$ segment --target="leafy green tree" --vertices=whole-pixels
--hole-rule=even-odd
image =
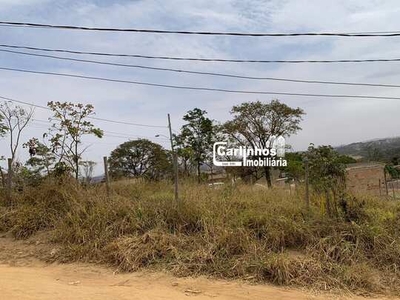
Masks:
[[[26,164],[25,166],[21,164],[17,164],[14,168],[14,173],[13,180],[15,185],[18,189],[22,189],[26,186],[35,186],[39,185],[43,178],[42,174],[33,169],[29,168]]]
[[[287,177],[294,180],[299,181],[304,178],[305,173],[304,164],[304,159],[309,153],[295,152],[289,152],[284,156],[287,161],[287,167],[282,167],[281,170],[285,173]],[[353,158],[346,155],[339,155],[337,159],[337,163],[345,165],[358,162]]]
[[[290,153],[286,153],[285,158],[287,161],[287,167],[283,167],[281,170],[285,172],[286,176],[291,179],[298,181],[304,177],[304,171],[303,154],[298,152],[288,152]]]
[[[210,160],[215,134],[215,126],[212,120],[207,117],[206,118],[207,112],[198,108],[189,111],[184,115],[183,119],[187,123],[181,127],[181,132],[175,139],[177,142],[178,153],[183,154],[186,161],[189,157],[196,167],[198,179],[199,183],[201,179],[201,165]]]
[[[33,174],[37,174],[39,176],[50,175],[56,161],[56,157],[49,147],[42,143],[36,138],[31,138],[28,142],[23,144],[23,148],[29,148],[30,158],[27,160],[26,165],[30,170]]]
[[[346,155],[340,155],[339,158],[339,162],[343,164],[348,164],[357,163],[357,160],[350,156]]]
[[[390,164],[389,164],[385,166],[385,172],[387,172],[389,174],[391,178],[395,179],[399,179],[400,177],[400,171],[398,169],[394,168],[394,166]]]
[[[231,141],[238,143],[236,144],[255,148],[268,148],[271,136],[280,136],[287,137],[298,132],[301,128],[299,125],[305,112],[299,108],[292,108],[283,103],[278,100],[273,100],[268,103],[263,103],[259,101],[243,103],[232,108],[231,113],[233,116],[233,120],[226,122],[223,127],[224,133],[229,137]],[[272,186],[270,170],[270,166],[264,166],[264,172],[268,187]]]
[[[337,215],[337,206],[339,198],[342,196],[345,190],[345,173],[346,175],[345,165],[342,161],[342,156],[330,146],[322,146],[316,147],[311,143],[306,154],[309,165],[309,179],[312,186],[317,192],[325,194],[326,202],[326,210],[329,216]]]
[[[175,150],[178,158],[178,162],[181,166],[182,173],[186,176],[188,176],[192,173],[193,164],[192,157],[193,159],[194,155],[192,148],[186,145],[183,140],[181,135],[174,135],[173,138],[174,138]]]
[[[99,138],[103,137],[103,131],[100,129],[95,127],[87,118],[94,115],[94,106],[90,104],[76,104],[68,102],[49,102],[48,107],[54,112],[53,117],[49,119],[53,123],[47,136],[49,138],[51,151],[57,156],[56,167],[60,172],[69,168],[74,174],[77,181],[79,178],[79,168],[82,155],[87,148],[81,148],[82,142],[82,138],[87,135],[93,135]]]
[[[171,159],[168,152],[160,145],[152,142],[146,139],[139,139],[137,140],[129,141],[122,144],[112,151],[109,160],[109,164],[110,176],[114,178],[127,177],[144,177],[148,179],[156,180],[161,179],[171,174],[172,168]]]

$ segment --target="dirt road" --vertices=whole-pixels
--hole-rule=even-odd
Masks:
[[[58,265],[21,267],[0,265],[0,299],[15,300],[35,299],[52,300],[56,299],[63,300],[72,299],[76,300],[131,299],[150,300],[165,299],[178,300],[193,297],[200,299],[266,299],[272,300],[283,299],[327,299],[323,297],[317,297],[295,290],[285,290],[280,288],[268,286],[252,286],[235,282],[209,280],[204,278],[188,279],[179,279],[163,274],[152,274],[140,273],[115,275],[109,270],[87,265],[71,264],[73,265]]]
[[[172,299],[177,300],[192,297],[199,299],[310,299],[314,298],[298,291],[286,291],[282,289],[266,286],[251,286],[221,281],[212,281],[205,279],[178,279],[161,274],[146,274],[140,273],[132,274],[114,275],[109,271],[95,267],[72,264],[74,265],[57,266],[13,267],[0,264],[0,299],[16,300],[33,299],[65,299],[84,300],[95,299],[99,300],[106,299],[153,299]]]
[[[299,290],[282,288],[266,285],[251,285],[236,281],[212,280],[204,278],[178,278],[162,273],[149,273],[143,272],[128,274],[114,274],[112,269],[86,264],[71,264],[67,265],[51,264],[46,264],[35,259],[33,250],[37,248],[37,243],[15,242],[8,239],[0,238],[0,299],[11,300],[29,300],[33,299],[50,300],[89,300],[94,299],[98,300],[111,299],[125,300],[129,299],[174,300],[188,299],[192,297],[199,300],[206,299],[228,299],[232,300],[259,299],[277,300],[282,299],[317,299],[338,298],[334,296],[325,294],[316,296]],[[351,299],[365,299],[356,297]]]

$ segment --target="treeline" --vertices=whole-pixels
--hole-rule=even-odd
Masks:
[[[270,139],[275,136],[287,137],[301,130],[300,123],[305,112],[300,108],[292,108],[277,100],[273,100],[267,104],[259,101],[242,103],[231,108],[231,120],[221,123],[208,117],[207,111],[196,108],[189,111],[182,117],[185,123],[177,134],[173,135],[173,145],[178,157],[180,175],[186,177],[197,176],[198,183],[202,181],[202,169],[208,169],[212,173],[214,168],[212,159],[213,143],[224,140],[233,146],[244,146],[261,149],[268,148]],[[172,156],[167,150],[161,151],[158,145],[147,140],[138,140],[124,143],[111,153],[110,160],[110,166],[111,174],[118,177],[143,175],[150,178],[155,178],[166,175],[168,170],[172,168],[167,162],[172,160],[167,158]],[[258,181],[264,175],[269,186],[272,185],[270,166],[266,166],[262,168],[252,167],[226,168],[226,171],[237,177],[247,180],[251,178]]]
[[[21,143],[20,139],[22,131],[28,126],[33,116],[33,110],[28,110],[6,101],[0,107],[0,133],[3,138],[9,138],[13,171],[17,178],[25,184],[35,184],[47,176],[58,176],[68,174],[77,180],[89,183],[93,175],[95,162],[82,160],[86,148],[83,143],[83,137],[91,135],[102,139],[103,131],[91,122],[94,109],[93,105],[56,102],[49,102],[48,107],[53,113],[49,121],[49,128],[40,138],[35,136],[21,145],[29,151],[30,157],[24,164],[16,160],[16,152]],[[243,146],[254,148],[268,148],[271,137],[281,136],[287,138],[301,130],[300,124],[305,113],[301,108],[292,108],[276,99],[266,103],[261,101],[247,102],[233,106],[230,112],[232,118],[224,123],[209,118],[207,112],[198,108],[188,111],[183,117],[184,124],[177,133],[172,135],[172,145],[177,157],[179,173],[181,177],[196,178],[199,183],[204,179],[202,170],[207,169],[212,173],[215,168],[212,161],[213,144],[218,141],[225,141],[234,147]],[[125,142],[116,147],[109,156],[109,170],[112,178],[140,177],[155,180],[172,178],[173,168],[173,152],[147,139],[138,139]],[[315,148],[312,144],[306,153],[287,152],[286,157],[289,165],[279,168],[287,179],[300,181],[304,176],[304,157],[317,160],[316,154],[342,166],[347,163],[354,162],[351,158],[337,154],[331,147],[326,146]],[[253,182],[265,176],[268,187],[272,185],[271,166],[255,167],[243,167],[228,168],[224,170],[233,177]],[[4,184],[5,172],[0,168]],[[290,145],[285,146],[290,150]]]

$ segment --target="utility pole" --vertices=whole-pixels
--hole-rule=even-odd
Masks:
[[[311,209],[310,208],[309,190],[309,163],[308,158],[306,158],[304,159],[305,169],[305,199],[307,210]]]
[[[172,131],[170,116],[170,114],[168,114],[168,124],[170,137],[171,149],[173,156],[174,176],[174,198],[177,203],[179,199],[178,194],[178,165],[177,154],[175,150],[174,145]]]

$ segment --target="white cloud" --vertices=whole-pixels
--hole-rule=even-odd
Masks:
[[[203,0],[145,1],[48,1],[42,0],[0,1],[0,19],[49,23],[109,27],[128,27],[166,29],[267,32],[342,31],[350,32],[395,30],[400,27],[398,15],[400,4],[394,0],[382,2],[373,0],[342,1],[293,1],[233,0],[207,1]],[[400,38],[357,39],[317,37],[275,38],[245,38],[119,33],[87,32],[0,27],[3,43],[106,52],[180,56],[267,59],[331,59],[397,57]],[[256,100],[269,101],[273,96],[242,95],[162,89],[140,86],[1,72],[0,83],[1,95],[41,104],[51,100],[89,102],[95,105],[98,116],[138,123],[164,124],[166,113],[172,113],[174,127],[178,129],[182,124],[181,117],[187,110],[197,107],[207,110],[212,118],[223,121],[229,118],[229,109],[240,102]],[[290,140],[296,149],[303,149],[311,142],[318,144],[338,144],[398,134],[400,101],[309,98],[283,96],[278,98],[292,106],[300,106],[307,111],[303,124],[303,131]],[[354,94],[399,96],[397,89],[312,85],[266,81],[251,81],[97,66],[41,59],[35,59],[0,53],[1,66],[57,71],[169,84],[220,87],[234,89],[327,94]],[[396,83],[400,81],[397,63],[345,64],[264,65],[158,61],[116,58],[110,61],[138,63],[139,64],[263,76],[339,81]],[[106,130],[154,137],[157,130],[105,124],[99,124]],[[99,158],[108,154],[116,142],[124,141],[110,138],[92,148],[90,154]]]
[[[38,4],[39,4],[51,1],[49,0],[0,0],[0,5],[2,6],[6,5],[13,6],[24,6]]]

